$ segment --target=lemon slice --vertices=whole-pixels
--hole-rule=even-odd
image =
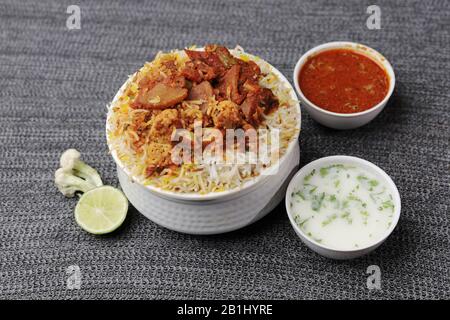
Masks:
[[[126,217],[128,208],[128,201],[124,194],[119,190],[110,186],[103,186],[91,190],[83,194],[75,208],[75,219],[78,225],[87,232],[94,234],[105,234],[113,231],[119,227],[122,224]]]

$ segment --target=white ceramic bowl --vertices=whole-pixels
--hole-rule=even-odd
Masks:
[[[295,88],[304,107],[311,117],[316,121],[325,126],[336,129],[353,129],[364,125],[372,120],[382,111],[393,92],[395,85],[395,76],[393,68],[387,59],[375,50],[364,45],[352,42],[329,42],[313,48],[304,54],[298,61],[294,69],[293,78]],[[347,114],[332,112],[321,108],[314,104],[305,97],[299,85],[298,80],[300,71],[309,58],[321,52],[340,48],[353,49],[359,53],[367,56],[376,62],[385,69],[389,78],[389,85],[388,92],[384,99],[377,105],[367,110],[360,112]]]
[[[291,224],[297,234],[306,246],[321,255],[329,258],[342,260],[356,258],[367,254],[375,249],[382,244],[395,228],[400,218],[401,206],[400,196],[397,188],[395,184],[389,176],[380,168],[371,162],[356,157],[339,155],[321,158],[309,163],[298,171],[292,179],[287,189],[285,202],[288,216]],[[392,193],[395,209],[392,224],[378,240],[367,246],[356,249],[348,250],[339,250],[320,243],[307,236],[298,225],[294,221],[294,214],[291,210],[290,204],[292,200],[292,194],[295,188],[300,184],[304,177],[310,173],[314,169],[318,170],[322,167],[333,163],[337,163],[358,165],[383,180],[389,188]]]
[[[296,107],[298,115],[297,131],[283,156],[279,159],[278,166],[270,166],[264,175],[260,175],[247,182],[241,187],[227,191],[210,193],[205,195],[189,193],[179,193],[165,190],[152,186],[141,184],[137,178],[133,177],[118,157],[116,152],[111,145],[107,134],[108,147],[117,165],[118,176],[122,189],[134,207],[151,220],[167,228],[181,232],[195,234],[214,234],[226,232],[243,227],[257,220],[266,214],[282,200],[287,184],[286,180],[298,165],[299,157],[298,137],[300,129],[301,119],[300,106],[297,102]],[[270,69],[278,76],[283,86],[289,90],[291,98],[296,102],[297,98],[293,88],[285,77],[273,66],[269,65]],[[119,90],[111,104],[115,103],[122,94],[131,78],[131,76]],[[112,112],[109,107],[105,130],[109,131],[109,117]],[[246,53],[245,55],[257,60],[259,59]],[[232,50],[233,55],[241,53]]]

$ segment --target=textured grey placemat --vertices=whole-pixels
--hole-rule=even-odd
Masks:
[[[0,298],[101,298],[108,299],[131,298],[274,298],[279,299],[450,298],[449,171],[450,1],[377,1],[382,13],[380,30],[369,30],[366,26],[368,1],[242,1],[161,1],[149,3],[142,1],[12,1],[0,0]],[[159,50],[216,42],[233,47],[237,44],[269,61],[290,79],[296,61],[301,54],[313,46],[332,40],[359,41],[380,50],[392,63],[397,75],[397,86],[391,102],[375,121],[358,130],[338,132],[316,124],[304,113],[300,143],[302,165],[322,156],[344,154],[362,157],[377,164],[393,177],[402,196],[402,215],[398,227],[384,245],[371,255],[354,261],[336,262],[320,257],[306,248],[292,231],[283,204],[264,219],[240,231],[218,236],[189,236],[162,229],[131,208],[124,227],[113,234],[102,237],[89,235],[76,226],[72,215],[76,200],[64,200],[52,183],[60,152],[69,147],[80,149],[85,159],[100,171],[106,183],[117,185],[114,162],[108,154],[104,135],[105,107],[126,78]],[[77,3],[81,9],[81,30],[66,29],[67,7]],[[381,270],[381,290],[369,290],[366,285],[368,265],[378,265]],[[78,266],[81,274],[81,289],[71,289],[67,285],[69,266]]]

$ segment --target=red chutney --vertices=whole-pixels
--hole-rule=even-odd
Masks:
[[[389,86],[389,79],[385,70],[370,58],[351,49],[332,49],[317,54],[308,59],[302,68],[299,75],[299,85],[306,98],[320,108],[333,112],[340,113],[354,113],[364,111],[373,107],[383,100],[387,94]]]

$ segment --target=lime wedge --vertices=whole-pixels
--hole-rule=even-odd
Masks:
[[[75,208],[75,219],[78,225],[87,232],[94,234],[105,234],[113,231],[119,227],[122,224],[126,217],[128,208],[128,201],[124,194],[119,190],[110,186],[103,186],[91,190],[83,194]]]

